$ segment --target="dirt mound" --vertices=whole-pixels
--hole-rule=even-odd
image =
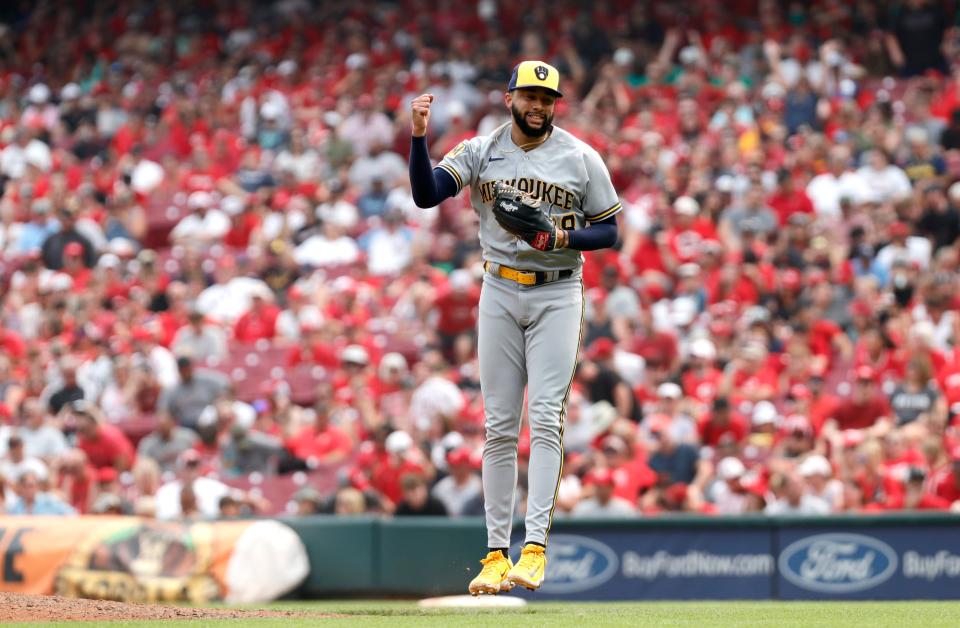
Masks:
[[[328,615],[293,611],[194,608],[69,598],[54,596],[40,596],[6,593],[0,593],[0,622],[17,622],[62,620],[67,621],[150,620],[175,619],[223,619],[273,617],[332,617]]]

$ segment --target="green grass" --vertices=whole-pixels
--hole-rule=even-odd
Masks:
[[[188,625],[192,627],[229,625],[285,628],[310,625],[363,627],[412,626],[464,628],[493,626],[497,628],[521,627],[526,628],[553,627],[565,628],[673,626],[686,627],[839,627],[893,627],[954,628],[960,625],[960,602],[690,602],[532,603],[521,609],[419,609],[413,601],[313,601],[276,603],[269,608],[295,610],[313,613],[338,613],[347,617],[331,618],[306,617],[302,618],[136,622],[111,622],[110,628],[156,626],[165,628],[177,625]],[[74,621],[45,625],[56,626],[78,626]]]

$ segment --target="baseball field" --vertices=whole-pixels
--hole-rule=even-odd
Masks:
[[[295,625],[368,626],[426,626],[467,628],[476,626],[519,627],[567,627],[622,626],[626,627],[667,626],[711,627],[752,626],[802,627],[813,626],[847,627],[920,626],[927,628],[960,626],[960,602],[703,602],[533,603],[516,608],[421,608],[416,601],[395,601],[373,600],[283,602],[256,609],[165,607],[55,598],[19,596],[5,599],[0,614],[0,620],[27,622],[31,625],[58,626],[87,625],[109,621],[112,627],[131,627],[188,625],[194,627],[218,625],[284,627]]]
[[[629,602],[595,603],[533,603],[519,609],[419,609],[415,602],[364,601],[306,604],[302,608],[346,615],[350,626],[450,626],[461,628],[486,626],[531,628],[535,627],[590,628],[595,626],[650,627],[677,626],[688,627],[775,626],[779,628],[815,626],[845,627],[913,626],[954,628],[960,624],[960,602]],[[335,624],[340,619],[331,619],[328,623]]]

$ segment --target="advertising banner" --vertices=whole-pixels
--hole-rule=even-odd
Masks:
[[[817,528],[787,528],[780,530],[777,586],[779,599],[955,599],[960,597],[960,528],[947,526],[927,527],[889,527],[845,528],[835,532]]]
[[[51,594],[123,601],[178,601],[205,602],[219,600],[241,603],[264,602],[280,596],[296,587],[309,571],[305,548],[297,535],[288,527],[276,521],[182,522],[161,522],[130,517],[0,517],[0,591],[39,594]]]
[[[770,599],[775,571],[770,532],[766,529],[638,530],[621,529],[609,530],[599,527],[568,533],[551,533],[547,551],[547,571],[544,585],[536,594],[536,599],[626,600],[631,599]],[[523,541],[520,537],[510,552],[518,556]]]
[[[629,600],[656,599],[867,599],[884,600],[960,598],[960,525],[949,525],[946,520],[926,524],[920,521],[907,525],[893,521],[851,519],[833,522],[796,518],[787,521],[770,518],[769,525],[746,525],[739,529],[731,519],[719,520],[713,525],[694,523],[671,528],[654,527],[650,522],[637,526],[595,524],[566,526],[551,535],[547,550],[548,563],[545,582],[535,599]],[[523,543],[522,534],[517,534],[510,554],[518,556]]]

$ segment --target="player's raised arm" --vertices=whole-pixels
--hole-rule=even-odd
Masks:
[[[447,198],[454,196],[459,190],[459,184],[450,173],[442,169],[432,169],[426,143],[426,134],[430,113],[430,108],[434,98],[432,94],[422,94],[411,101],[411,112],[412,134],[409,162],[409,173],[413,198],[417,206],[423,208],[435,206]]]
[[[422,94],[414,99],[411,103],[411,110],[412,132],[413,137],[418,138],[425,137],[430,115],[430,107],[435,97],[431,94]]]

